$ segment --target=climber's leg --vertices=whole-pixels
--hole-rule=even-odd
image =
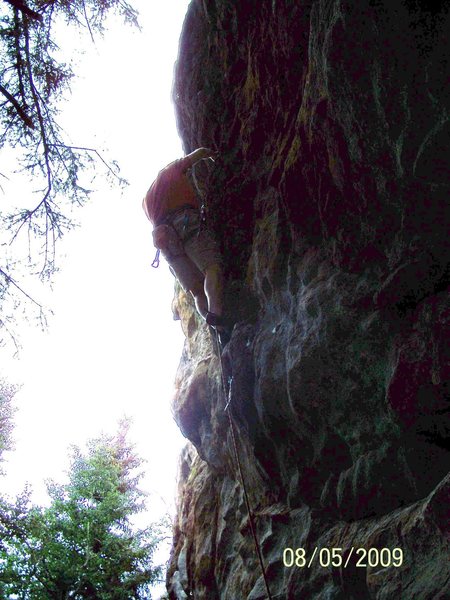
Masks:
[[[205,290],[208,300],[209,310],[206,317],[206,322],[217,331],[220,345],[222,350],[229,341],[231,337],[232,324],[223,315],[222,296],[223,298],[223,278],[222,269],[220,264],[215,264],[208,268],[205,280]]]
[[[217,263],[208,266],[205,273],[204,289],[208,302],[208,309],[210,313],[213,313],[218,316],[222,316],[223,308],[222,298],[223,296],[223,278],[221,266]]]
[[[201,317],[206,320],[208,312],[208,300],[204,290],[203,282],[199,283],[192,288],[190,290],[195,302],[196,308]]]
[[[190,288],[195,300],[198,311],[210,326],[217,330],[222,347],[227,343],[231,335],[231,325],[223,317],[223,299],[224,283],[221,253],[213,235],[208,229],[200,228],[195,235],[191,235],[184,245],[186,254],[204,275],[203,290]]]
[[[185,250],[187,255],[204,275],[204,289],[208,302],[208,310],[214,314],[221,315],[223,311],[223,279],[221,263],[222,259],[218,246],[212,233],[208,229],[200,228],[196,234],[191,236],[185,243]]]
[[[204,275],[187,255],[183,254],[171,259],[170,269],[179,282],[185,292],[190,292],[194,299],[197,310],[204,320],[208,312],[208,302],[204,288]]]

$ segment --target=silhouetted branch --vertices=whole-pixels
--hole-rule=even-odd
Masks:
[[[116,173],[97,150],[93,148],[76,146],[69,145],[56,143],[57,144],[50,144],[51,147],[60,147],[68,149],[81,151],[88,152],[95,154],[104,165],[111,174],[121,182],[125,182],[125,180]]]
[[[9,93],[7,89],[0,84],[0,91],[14,107],[17,113],[26,125],[32,129],[34,129],[34,124],[30,117],[26,113],[17,100]]]
[[[20,11],[25,15],[32,19],[42,22],[43,20],[43,16],[29,8],[22,0],[4,0],[8,3]]]
[[[22,289],[20,285],[7,273],[1,268],[0,269],[0,275],[2,275],[7,282],[11,284],[33,303],[39,307],[41,311],[43,311],[43,307],[26,292]]]

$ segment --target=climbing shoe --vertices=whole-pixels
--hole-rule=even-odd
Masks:
[[[217,338],[222,352],[228,342],[230,341],[233,324],[230,320],[224,317],[211,312],[208,312],[206,316],[206,321],[209,326],[217,332]]]
[[[223,317],[211,312],[207,312],[206,319],[206,323],[212,327],[215,328],[227,327],[230,325],[227,318]]]

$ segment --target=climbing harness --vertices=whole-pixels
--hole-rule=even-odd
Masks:
[[[151,267],[158,268],[160,261],[161,250],[166,258],[169,260],[176,258],[185,254],[183,242],[175,228],[169,223],[163,223],[157,226],[152,232],[153,244],[157,249],[153,262],[151,263]]]
[[[229,422],[233,446],[236,462],[238,467],[239,475],[247,511],[251,531],[266,590],[267,594],[268,600],[272,600],[272,596],[270,590],[268,580],[258,539],[254,522],[250,501],[248,495],[238,450],[234,424],[230,408],[231,402],[231,389],[232,377],[228,381],[229,387],[228,398],[224,410],[227,414]],[[215,338],[217,345],[219,360],[219,366],[224,397],[227,398],[225,380],[218,332],[215,328]]]
[[[172,259],[181,256],[185,254],[184,245],[189,238],[196,233],[186,236],[185,234],[189,221],[189,216],[186,211],[183,218],[182,231],[181,236],[174,226],[173,222],[177,215],[190,208],[194,208],[191,205],[185,204],[167,215],[160,221],[156,225],[152,232],[153,243],[157,250],[151,266],[157,269],[160,263],[160,254],[162,250],[166,258]]]

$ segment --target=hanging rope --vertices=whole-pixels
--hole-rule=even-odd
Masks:
[[[223,410],[227,413],[229,422],[234,452],[237,465],[247,511],[251,531],[262,574],[267,594],[268,600],[272,600],[272,597],[269,586],[260,546],[257,535],[250,503],[239,454],[234,424],[230,409],[231,397],[231,384],[227,402]],[[199,187],[195,172],[195,164],[191,170],[192,180],[202,203],[200,211],[201,215],[201,223],[200,228],[206,221],[206,200]],[[220,373],[223,392],[225,399],[227,397],[225,380],[224,375],[218,331],[215,329],[215,338],[218,352]],[[211,160],[215,163],[214,158],[210,157],[206,159],[201,160]]]
[[[251,531],[256,551],[261,569],[264,582],[267,593],[268,600],[272,600],[272,596],[270,590],[266,572],[254,522],[253,515],[242,468],[238,450],[234,424],[230,409],[231,397],[231,378],[229,382],[230,385],[228,397],[224,410],[227,414],[229,422],[232,440],[236,462],[238,467],[239,475],[247,511]],[[219,338],[217,330],[215,330],[215,338],[218,350],[220,374],[224,396],[226,399],[226,388],[221,353]]]

